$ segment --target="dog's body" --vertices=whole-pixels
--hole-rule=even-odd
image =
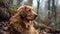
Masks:
[[[35,17],[34,10],[32,7],[28,6],[23,6],[19,7],[17,11],[19,12],[17,13],[13,16],[12,16],[10,20],[10,24],[18,31],[22,34],[39,34],[37,30],[33,27],[33,21]]]

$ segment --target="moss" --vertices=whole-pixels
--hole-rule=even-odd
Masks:
[[[3,0],[0,0],[1,3]]]
[[[17,9],[15,8],[8,8],[10,9],[10,12],[13,16],[16,12],[17,14]]]

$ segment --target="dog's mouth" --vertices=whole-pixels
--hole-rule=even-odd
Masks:
[[[27,20],[33,20],[38,16],[29,16],[31,17],[26,17]]]
[[[27,19],[30,20],[34,20],[37,16],[37,14],[35,14],[33,15],[27,16]]]
[[[26,17],[28,21],[29,20],[34,20],[34,17]]]

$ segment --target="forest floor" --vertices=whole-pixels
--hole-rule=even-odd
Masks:
[[[17,31],[11,26],[7,23],[4,22],[0,22],[0,34],[21,34]],[[53,31],[48,29],[38,28],[39,34],[60,34],[60,31]]]

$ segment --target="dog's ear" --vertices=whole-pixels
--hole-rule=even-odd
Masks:
[[[22,28],[26,28],[26,24],[25,23],[21,23]]]

